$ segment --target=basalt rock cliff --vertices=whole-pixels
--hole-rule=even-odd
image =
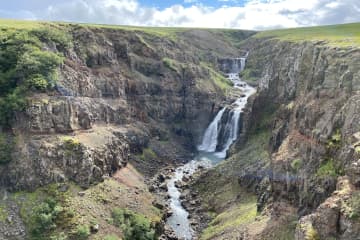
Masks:
[[[70,180],[84,186],[101,181],[103,176],[111,175],[129,161],[130,154],[141,153],[154,139],[156,147],[162,141],[166,147],[167,143],[176,142],[175,153],[172,157],[182,159],[189,153],[198,141],[201,133],[226,98],[225,93],[230,85],[217,69],[217,59],[228,56],[236,56],[242,53],[225,36],[244,38],[252,34],[251,32],[223,32],[196,30],[182,30],[173,38],[149,33],[142,31],[65,25],[52,27],[61,29],[71,36],[71,44],[65,47],[47,39],[43,39],[43,50],[63,54],[64,61],[59,70],[59,78],[53,91],[46,93],[33,93],[28,99],[28,105],[24,111],[17,112],[11,124],[12,131],[6,131],[16,139],[16,148],[9,163],[0,167],[2,186],[12,189],[34,189],[49,183]],[[163,151],[159,149],[157,154],[161,155]],[[152,172],[157,171],[155,165]]]
[[[359,238],[359,224],[356,215],[356,203],[358,199],[359,174],[360,94],[360,52],[358,48],[341,48],[329,46],[323,42],[293,42],[264,38],[251,38],[242,46],[250,49],[246,67],[242,75],[243,79],[258,86],[258,90],[248,107],[250,111],[243,114],[244,133],[227,161],[199,177],[193,184],[193,191],[205,199],[203,206],[207,211],[213,211],[218,216],[203,233],[204,239],[352,239]],[[243,199],[249,199],[255,193],[257,199],[253,209],[260,216],[252,215],[252,209],[233,214],[245,204],[252,204]],[[204,186],[210,186],[212,194],[204,192]],[[221,202],[213,202],[219,198],[226,198]]]

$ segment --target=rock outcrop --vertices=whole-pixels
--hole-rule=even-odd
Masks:
[[[70,25],[53,26],[71,35],[72,43],[60,45],[50,40],[43,41],[44,49],[64,56],[64,62],[58,71],[59,77],[54,90],[46,93],[35,93],[30,97],[25,111],[17,113],[11,124],[11,130],[5,133],[13,136],[16,143],[11,162],[0,165],[1,185],[12,190],[23,189],[33,189],[52,182],[71,180],[83,186],[101,181],[104,176],[110,175],[129,161],[129,154],[141,154],[142,150],[150,145],[157,150],[157,154],[175,161],[177,156],[164,156],[160,143],[165,146],[176,146],[178,152],[191,152],[208,123],[226,98],[225,91],[229,86],[216,71],[217,58],[228,56],[238,56],[239,52],[230,41],[220,33],[203,30],[187,30],[171,33],[158,34],[153,32]],[[245,38],[253,32],[242,32],[235,36]],[[158,168],[160,162],[153,166]],[[73,140],[65,140],[68,136]]]

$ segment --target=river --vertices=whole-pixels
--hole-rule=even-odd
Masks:
[[[173,176],[167,183],[170,207],[173,214],[167,219],[167,224],[172,227],[172,228],[179,239],[190,240],[193,238],[194,232],[191,226],[188,218],[189,214],[182,206],[180,198],[181,193],[179,188],[176,186],[176,182],[181,182],[184,176],[189,176],[198,170],[200,166],[204,168],[209,168],[213,166],[226,158],[227,151],[236,140],[239,134],[239,124],[240,116],[250,96],[256,92],[256,89],[244,82],[239,77],[239,73],[244,69],[246,58],[237,58],[229,60],[234,62],[230,68],[232,72],[227,74],[228,78],[233,82],[234,86],[242,91],[243,95],[230,105],[223,107],[217,114],[207,128],[203,136],[201,144],[198,147],[198,154],[193,160],[182,166],[177,168]],[[225,118],[227,123],[221,124]]]

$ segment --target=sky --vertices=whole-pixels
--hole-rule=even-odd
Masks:
[[[26,0],[1,0],[0,11],[0,18],[9,18],[33,20],[44,20],[123,25],[148,26],[186,27],[231,28],[255,30],[323,25],[356,22],[360,22],[360,0],[212,0],[166,0],[160,1],[140,0]]]

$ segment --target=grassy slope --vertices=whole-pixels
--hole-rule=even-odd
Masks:
[[[156,223],[160,221],[162,216],[160,210],[152,206],[154,199],[147,190],[147,186],[143,183],[141,177],[134,168],[130,166],[121,170],[117,174],[115,178],[106,179],[104,182],[85,190],[80,189],[77,185],[70,183],[65,185],[69,186],[69,190],[63,193],[59,192],[59,188],[64,184],[52,184],[38,189],[34,192],[18,192],[10,195],[11,201],[15,201],[20,207],[21,216],[29,230],[34,221],[33,209],[44,201],[47,197],[56,195],[58,200],[63,208],[63,210],[56,222],[56,228],[51,231],[52,235],[63,232],[69,235],[73,234],[78,226],[84,226],[88,227],[95,224],[99,224],[100,228],[98,233],[92,235],[87,239],[94,240],[102,240],[109,235],[117,235],[119,240],[122,235],[121,229],[115,227],[111,221],[111,213],[113,209],[117,207],[130,209],[147,217],[152,223]],[[5,209],[0,207],[0,225],[3,218],[6,218]],[[131,186],[123,179],[131,179]],[[84,197],[77,194],[83,190]]]
[[[264,31],[259,33],[254,36],[257,38],[273,38],[281,40],[298,42],[301,41],[325,41],[329,45],[333,46],[346,47],[360,47],[360,23],[350,23],[352,24],[347,24],[324,26],[314,27],[298,28]]]
[[[40,27],[42,25],[47,24],[70,25],[78,25],[86,27],[101,28],[117,29],[131,31],[135,31],[147,33],[152,35],[156,35],[160,37],[164,37],[175,38],[177,34],[185,32],[191,30],[207,30],[213,32],[220,32],[224,34],[228,39],[232,40],[239,30],[235,29],[218,29],[196,28],[169,27],[144,27],[138,26],[116,25],[101,24],[79,23],[57,22],[33,21],[20,20],[4,19],[0,19],[0,29],[8,28],[21,29],[28,29],[28,30]],[[251,30],[247,32],[252,32]]]
[[[263,31],[256,34],[254,37],[259,38],[271,38],[288,41],[295,41],[295,42],[308,40],[313,41],[324,41],[330,45],[334,46],[349,47],[353,46],[357,47],[360,46],[360,23],[351,23],[349,24],[345,24],[324,26],[297,28],[283,29]],[[104,28],[118,29],[143,32],[161,37],[175,38],[177,34],[190,30],[191,28],[167,27],[145,27],[129,26],[115,25],[93,24],[78,24],[82,26]],[[49,22],[31,21],[0,19],[0,28],[29,29],[33,29],[39,27],[45,23],[49,24]],[[215,32],[221,32],[231,40],[235,40],[236,33],[239,30],[225,29],[207,29],[208,31]],[[68,25],[72,23],[57,23],[60,24]],[[194,29],[202,29],[200,28],[193,28]]]

